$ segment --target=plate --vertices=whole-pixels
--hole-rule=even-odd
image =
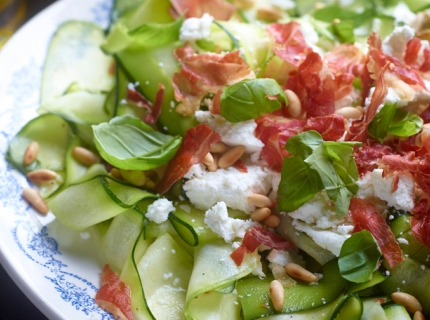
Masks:
[[[73,19],[90,21],[98,24],[105,29],[108,25],[112,0],[62,0],[55,3],[33,18],[14,35],[0,52],[0,242],[0,261],[11,277],[32,302],[50,319],[114,319],[113,316],[99,308],[93,301],[98,288],[100,273],[105,262],[98,249],[98,237],[95,230],[76,231],[70,230],[60,224],[51,213],[43,218],[21,199],[22,189],[30,185],[29,181],[6,162],[4,157],[10,140],[27,121],[37,115],[42,69],[49,41],[57,28],[64,21]]]

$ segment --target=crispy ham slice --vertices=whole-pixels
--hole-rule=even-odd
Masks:
[[[324,140],[329,141],[336,141],[342,137],[346,129],[345,119],[341,115],[333,114],[322,117],[317,117],[304,120],[288,119],[280,116],[270,115],[263,116],[256,119],[257,127],[255,131],[255,136],[261,140],[264,144],[261,154],[262,158],[266,160],[270,168],[278,172],[282,171],[282,165],[285,157],[288,156],[288,152],[284,149],[289,138],[299,133],[312,130],[319,132]]]
[[[267,29],[268,33],[272,36],[275,42],[274,52],[278,57],[287,62],[297,67],[298,67],[308,54],[308,53],[312,52],[312,48],[307,44],[301,31],[300,30],[300,24],[294,21],[287,23],[273,23],[268,25]]]
[[[136,104],[139,107],[143,108],[147,111],[144,117],[143,121],[146,123],[151,124],[155,123],[158,119],[161,113],[162,103],[163,105],[164,94],[165,88],[163,84],[159,83],[158,85],[159,89],[156,94],[156,96],[154,104],[147,99],[141,94],[137,91],[129,88],[127,92],[127,100],[132,103]]]
[[[181,47],[174,51],[175,57],[182,65],[181,70],[173,75],[173,84],[175,91],[175,99],[181,102],[177,108],[177,112],[188,115],[193,115],[200,107],[200,101],[208,93],[216,93],[227,85],[231,85],[245,79],[253,79],[255,75],[240,54],[239,50],[231,52],[219,54],[211,53],[196,54],[190,47]]]
[[[230,256],[238,267],[241,265],[246,254],[254,252],[261,244],[274,249],[281,250],[288,248],[293,248],[296,246],[294,244],[287,241],[283,238],[268,229],[258,226],[254,226],[246,232],[241,245],[237,249],[232,252]]]
[[[166,170],[163,176],[158,183],[156,187],[157,193],[164,194],[173,184],[184,176],[188,172],[192,165],[196,164],[201,162],[205,156],[210,150],[210,145],[221,140],[221,136],[217,133],[212,131],[210,127],[205,124],[201,124],[196,127],[193,127],[188,130],[177,153],[169,162]]]
[[[121,281],[116,273],[111,270],[108,264],[106,264],[103,269],[101,276],[101,286],[96,295],[95,301],[100,307],[109,312],[117,319],[124,320],[133,320],[133,315],[131,309],[131,296],[130,298],[131,291],[127,284]]]
[[[354,223],[353,233],[364,229],[372,233],[389,265],[392,268],[398,263],[403,261],[402,252],[399,245],[396,240],[394,235],[382,215],[377,211],[376,207],[372,202],[358,198],[352,198],[350,204],[349,211],[349,215]]]
[[[428,205],[428,199],[421,199],[415,206],[412,211],[411,224],[411,229],[415,237],[419,242],[423,243],[430,248],[430,209]]]
[[[214,17],[217,20],[227,21],[235,11],[235,7],[227,1],[221,0],[170,0],[173,10],[170,12],[175,19],[184,13],[186,18],[194,17],[201,18],[205,12]]]

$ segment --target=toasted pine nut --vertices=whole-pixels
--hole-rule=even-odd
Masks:
[[[51,170],[45,169],[37,169],[39,170],[35,170],[28,173],[27,176],[29,179],[35,182],[42,182],[55,180],[57,177],[57,173]]]
[[[285,297],[285,292],[283,287],[281,283],[277,280],[273,280],[270,284],[269,290],[271,299],[275,309],[278,311],[282,309],[284,303]]]
[[[135,170],[127,170],[119,169],[120,173],[124,180],[136,186],[144,186],[147,180],[147,178],[144,172],[143,171]]]
[[[79,147],[73,147],[72,153],[73,157],[79,162],[86,166],[90,166],[96,163],[97,163],[101,162],[101,158],[97,155],[91,151],[85,148],[77,146]]]
[[[224,153],[219,159],[218,162],[218,167],[222,168],[226,168],[234,164],[243,154],[245,150],[245,146],[237,146],[233,148]]]
[[[278,226],[280,223],[280,218],[278,216],[271,214],[262,222],[262,224],[268,227],[274,228]]]
[[[257,9],[256,15],[257,19],[269,21],[275,21],[281,19],[283,16],[282,11],[278,9],[278,10],[273,7],[261,7]]]
[[[110,173],[112,177],[117,179],[119,180],[123,180],[123,178],[119,169],[116,168],[112,168],[110,172]]]
[[[357,119],[361,118],[363,114],[363,110],[361,108],[355,107],[351,107],[347,106],[339,109],[335,111],[335,113],[343,116],[347,119]]]
[[[145,183],[144,187],[148,189],[155,190],[156,186],[155,182],[151,181],[153,180],[147,179],[146,183]]]
[[[295,118],[299,118],[300,115],[302,111],[302,107],[301,102],[296,93],[291,90],[287,89],[288,90],[284,90],[288,100],[288,111],[294,119]]]
[[[416,311],[413,316],[413,320],[425,320],[423,313],[420,311]]]
[[[208,171],[213,172],[217,170],[218,168],[218,162],[220,155],[218,154],[213,154],[213,162],[212,164],[207,166]]]
[[[253,7],[255,3],[255,0],[234,0],[232,1],[235,6],[240,9],[245,9],[243,10],[249,9]]]
[[[318,281],[318,277],[314,274],[297,264],[293,263],[288,263],[285,267],[287,274],[294,278],[304,281],[309,283]]]
[[[39,146],[38,142],[34,141],[32,141],[27,147],[24,154],[23,159],[23,164],[26,165],[26,166],[31,164],[37,157],[39,150]]]
[[[266,196],[261,194],[250,194],[252,195],[248,196],[248,202],[257,207],[261,208],[266,207],[270,207],[272,204],[272,200]]]
[[[342,21],[340,19],[336,18],[332,20],[332,24],[338,24]]]
[[[258,208],[250,214],[250,216],[251,220],[259,222],[265,221],[264,220],[271,215],[271,210],[268,208]]]
[[[226,151],[227,149],[227,147],[223,142],[219,141],[220,142],[216,142],[210,145],[210,152],[213,153],[222,153]]]
[[[404,306],[409,313],[414,313],[418,311],[422,312],[422,307],[419,301],[413,296],[407,293],[403,292],[395,292],[391,294],[391,296],[392,300],[397,303]]]
[[[41,214],[45,215],[48,213],[49,209],[46,203],[45,202],[36,190],[29,188],[24,188],[22,193],[22,197],[33,206],[33,208],[37,210]]]
[[[208,166],[212,164],[214,161],[212,154],[209,151],[205,156],[202,161],[202,163]]]

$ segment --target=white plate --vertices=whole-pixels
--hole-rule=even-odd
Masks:
[[[97,23],[103,27],[107,27],[112,0],[63,0],[57,2],[42,12],[21,28],[0,52],[0,262],[20,288],[37,307],[50,319],[114,319],[111,315],[100,309],[94,302],[94,297],[99,285],[99,276],[104,262],[98,250],[97,236],[94,230],[87,230],[91,237],[85,241],[80,232],[72,231],[59,224],[50,213],[47,217],[41,217],[21,199],[21,191],[30,184],[23,176],[9,166],[4,158],[8,142],[27,121],[36,115],[35,111],[38,106],[42,67],[50,39],[58,26],[64,21],[72,19],[86,20]]]

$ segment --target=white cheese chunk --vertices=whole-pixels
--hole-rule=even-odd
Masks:
[[[223,202],[219,202],[210,209],[205,212],[205,216],[204,221],[207,226],[214,232],[222,238],[223,238],[225,242],[232,242],[236,238],[243,238],[247,230],[256,224],[250,220],[245,220],[230,218],[228,215],[227,205]]]
[[[188,198],[198,209],[205,210],[209,209],[218,202],[223,201],[230,208],[237,209],[249,213],[255,210],[255,206],[249,203],[247,197],[252,194],[257,193],[267,195],[272,187],[272,180],[276,175],[273,171],[253,165],[247,165],[248,172],[244,173],[233,167],[229,167],[224,169],[219,169],[213,172],[204,171],[202,165],[194,165],[184,177],[190,179],[184,183],[183,188]]]
[[[414,37],[415,33],[414,29],[408,25],[399,26],[394,28],[393,32],[384,39],[382,45],[382,49],[383,53],[390,55],[395,57],[401,61],[403,61],[403,56],[406,49],[407,43]]]
[[[164,198],[162,198],[157,200],[150,205],[148,206],[148,210],[146,214],[146,217],[150,220],[158,224],[164,222],[168,219],[169,213],[175,211],[175,207],[173,206],[172,202]]]
[[[211,129],[220,134],[224,143],[229,146],[236,146],[241,145],[245,146],[245,153],[252,153],[261,152],[261,150],[264,145],[261,140],[255,137],[254,132],[257,126],[256,122],[253,120],[242,121],[237,123],[231,123],[221,116],[212,114],[208,111],[202,111],[200,110],[195,113],[196,118],[199,122],[208,124]]]
[[[364,199],[373,200],[375,197],[386,202],[388,206],[400,210],[411,211],[414,206],[415,185],[412,177],[405,172],[403,173],[394,173],[393,175],[383,176],[383,169],[376,169],[371,172],[366,173],[363,177],[361,177],[357,183],[359,187],[357,197]],[[393,185],[397,182],[397,188]]]
[[[194,17],[186,19],[183,23],[180,29],[180,40],[184,42],[189,41],[195,41],[201,39],[205,39],[209,37],[211,32],[210,28],[214,18],[210,15],[206,13],[200,18],[196,18]]]
[[[348,234],[344,235],[328,230],[316,229],[312,226],[304,223],[300,220],[294,219],[292,224],[296,229],[305,233],[312,238],[315,242],[317,244],[323,248],[331,251],[334,255],[339,256],[341,248],[345,240],[351,236]]]
[[[294,262],[290,255],[290,253],[286,250],[280,250],[272,249],[268,255],[266,257],[269,262],[278,264],[284,266],[289,263]]]

